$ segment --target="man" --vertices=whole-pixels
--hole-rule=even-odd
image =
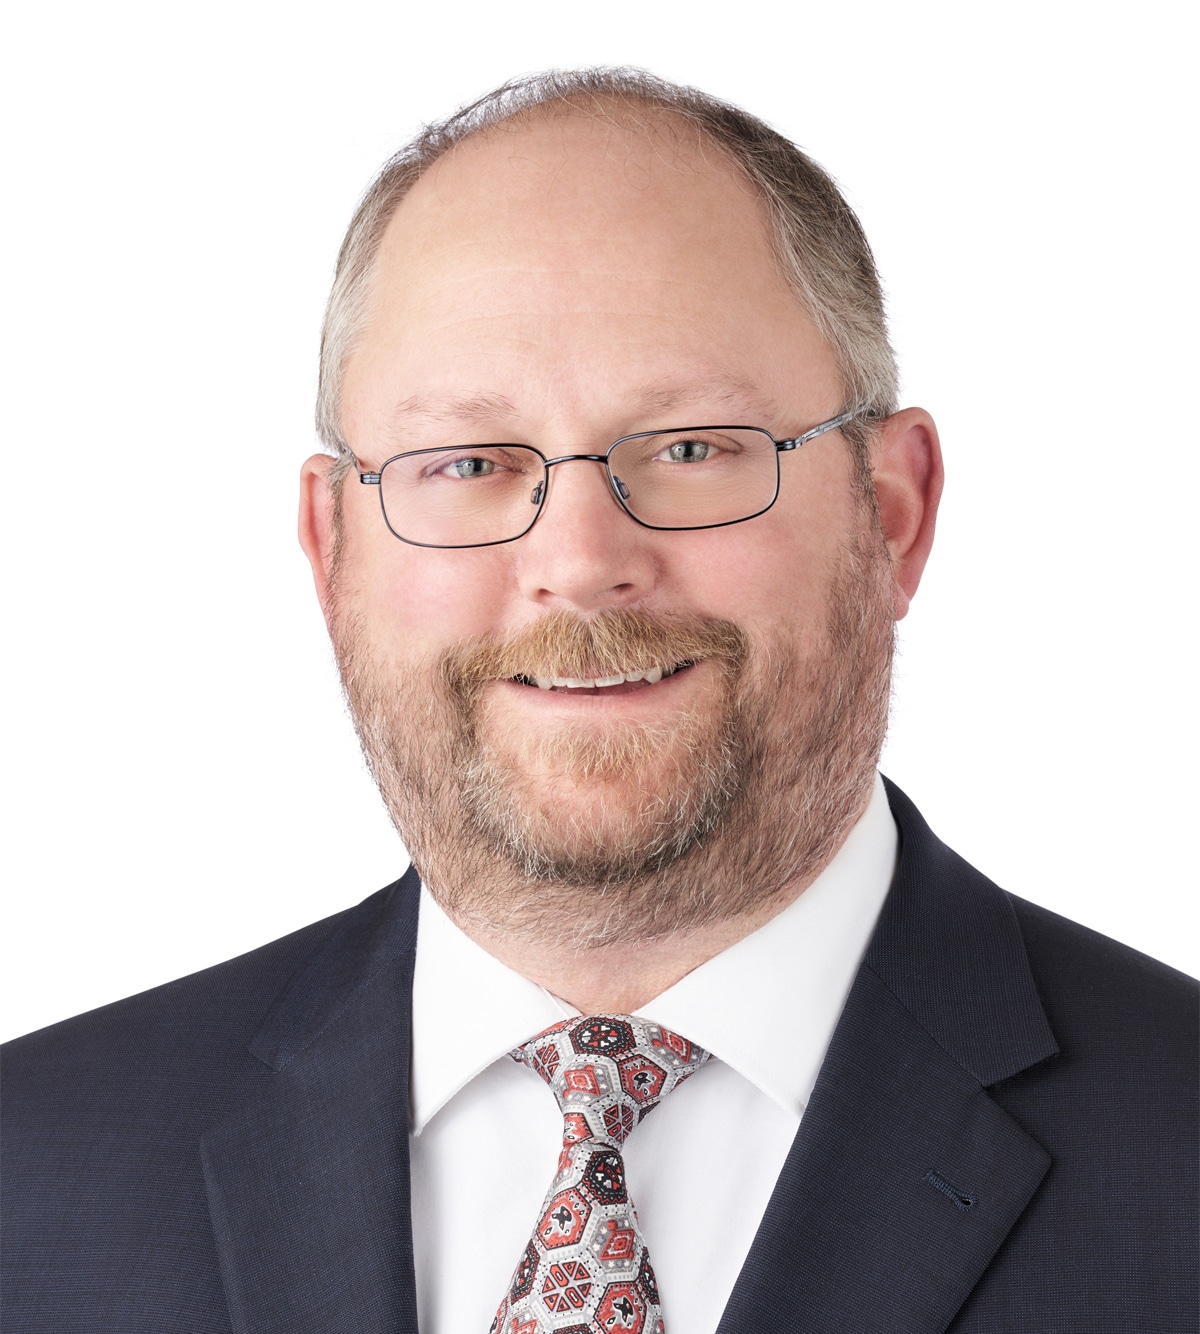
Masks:
[[[856,220],[821,169],[744,112],[640,75],[596,73],[528,80],[431,129],[388,166],[361,205],[344,245],[324,331],[319,420],[329,450],[303,467],[300,528],[364,750],[416,869],[358,908],[235,961],[12,1045],[10,1302],[12,1329],[308,1331],[629,1330],[1179,1330],[1192,1315],[1188,1131],[1194,1124],[1194,987],[1172,971],[1003,893],[936,841],[908,800],[874,774],[887,716],[892,627],[914,595],[931,545],[942,477],[936,430],[926,412],[898,408],[877,280]]]

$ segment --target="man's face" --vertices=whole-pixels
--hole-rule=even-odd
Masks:
[[[893,587],[885,549],[846,441],[835,432],[781,457],[781,494],[771,511],[746,523],[694,532],[643,529],[617,506],[598,462],[558,464],[539,522],[517,542],[465,550],[406,546],[385,528],[375,491],[349,479],[344,492],[342,555],[326,609],[360,733],[394,819],[422,874],[454,917],[545,938],[568,901],[578,942],[657,934],[733,912],[821,868],[865,800],[885,723]],[[668,124],[646,137],[583,115],[557,115],[469,140],[430,170],[399,208],[385,236],[368,325],[346,368],[343,433],[365,468],[375,469],[398,452],[454,444],[528,443],[546,454],[601,453],[618,437],[649,429],[733,422],[794,436],[843,409],[836,360],[776,268],[761,203],[716,153]],[[665,678],[594,690],[538,688],[533,676],[605,674],[667,667]]]

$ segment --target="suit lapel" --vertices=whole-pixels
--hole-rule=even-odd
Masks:
[[[792,1150],[720,1326],[720,1334],[753,1329],[762,1334],[843,1334],[847,1329],[894,1334],[937,1334],[945,1329],[1027,1203],[1049,1165],[1049,1158],[913,1020],[871,973],[858,977]],[[964,1209],[944,1192],[950,1188],[975,1201]]]
[[[416,1334],[407,1135],[411,1026],[411,988],[418,885],[412,872],[403,881],[354,912],[297,973],[260,1028],[250,1048],[266,1068],[258,1096],[203,1138],[202,1154],[214,1230],[233,1328],[239,1334]]]
[[[838,1026],[798,1134],[718,1330],[722,1334],[753,1328],[760,1334],[842,1334],[846,1329],[883,1334],[942,1334],[1025,1208],[1050,1165],[1049,1155],[986,1094],[986,1087],[1052,1055],[1057,1051],[1034,987],[1014,914],[1005,895],[937,841],[902,794],[888,786],[903,845],[896,881]]]

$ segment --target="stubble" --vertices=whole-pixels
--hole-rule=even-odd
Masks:
[[[754,639],[734,622],[710,618],[658,616],[626,607],[587,616],[550,613],[516,636],[466,640],[434,660],[402,667],[383,660],[360,616],[336,606],[332,635],[344,688],[365,755],[393,822],[423,878],[449,916],[470,933],[515,937],[536,948],[575,950],[657,939],[751,913],[808,883],[828,863],[866,803],[886,729],[893,639],[890,572],[876,525],[864,522],[827,589],[825,625],[815,628],[804,651],[784,631]],[[561,724],[532,734],[498,723],[489,706],[488,682],[530,675],[597,677],[633,667],[704,660],[714,671],[714,687],[699,704],[672,715],[669,724]]]

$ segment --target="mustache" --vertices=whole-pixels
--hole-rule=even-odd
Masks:
[[[746,633],[732,621],[698,616],[660,616],[629,608],[611,608],[586,616],[564,611],[549,612],[509,636],[475,638],[456,645],[443,654],[440,665],[442,681],[459,698],[472,698],[488,681],[540,676],[592,679],[656,667],[667,669],[708,658],[720,659],[729,673],[736,675],[747,655]]]

